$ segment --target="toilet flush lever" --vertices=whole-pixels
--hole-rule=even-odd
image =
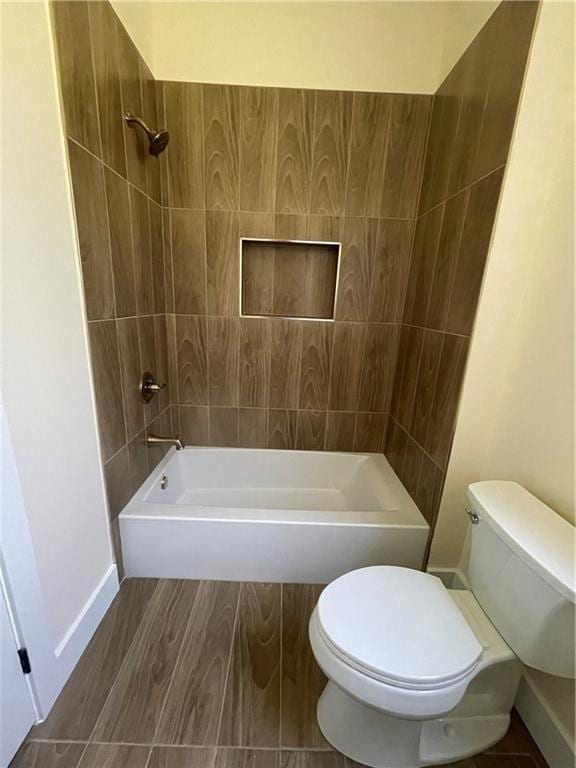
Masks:
[[[479,523],[481,519],[479,515],[469,507],[466,507],[466,511],[473,525],[479,524]]]
[[[152,374],[148,371],[147,371],[142,374],[140,385],[140,391],[141,397],[144,403],[149,403],[155,394],[165,388],[167,384],[158,384],[155,380]]]

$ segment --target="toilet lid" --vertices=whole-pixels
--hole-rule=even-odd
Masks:
[[[320,596],[317,612],[318,621],[323,635],[334,651],[352,665],[367,674],[397,686],[412,688],[437,688],[452,684],[468,674],[475,668],[482,653],[482,647],[441,581],[432,575],[401,567],[378,566],[357,570],[344,575],[327,586]]]

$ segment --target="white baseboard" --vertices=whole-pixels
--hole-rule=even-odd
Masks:
[[[55,654],[64,682],[69,677],[118,591],[119,587],[117,568],[113,563],[84,606],[82,610],[56,649]]]
[[[563,730],[546,703],[540,695],[537,689],[527,677],[523,677],[517,695],[515,705],[522,719],[546,760],[551,768],[574,768],[576,763],[575,755]]]

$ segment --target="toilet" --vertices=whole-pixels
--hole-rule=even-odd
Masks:
[[[471,529],[468,577],[470,590],[448,590],[436,576],[406,568],[387,566],[368,567],[345,574],[324,588],[310,620],[309,633],[314,656],[329,680],[316,708],[319,726],[328,743],[351,759],[374,768],[413,768],[460,760],[485,750],[506,735],[523,664],[557,676],[574,677],[574,527],[516,483],[495,481],[469,485]]]

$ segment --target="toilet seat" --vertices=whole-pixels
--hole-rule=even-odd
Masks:
[[[483,649],[464,617],[439,579],[430,575],[409,569],[389,566],[377,566],[350,572],[328,585],[322,593],[310,622],[310,638],[316,658],[327,676],[353,696],[385,711],[407,717],[422,718],[444,713],[453,708],[463,695],[481,660]]]

